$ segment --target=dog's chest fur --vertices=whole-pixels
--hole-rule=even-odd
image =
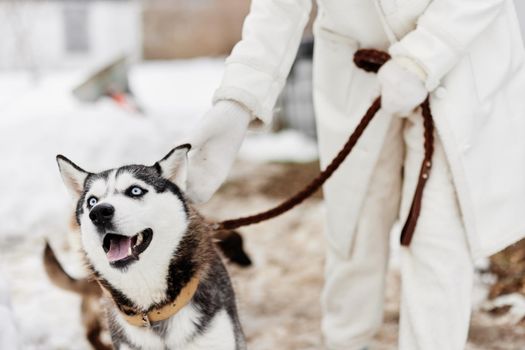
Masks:
[[[113,342],[116,348],[129,349],[202,350],[208,349],[227,350],[240,350],[245,349],[245,345],[236,311],[233,294],[225,269],[220,260],[216,260],[210,272],[209,277],[202,281],[191,302],[172,317],[164,321],[154,323],[149,327],[138,327],[128,324],[113,304],[108,311],[110,328]]]
[[[125,320],[113,312],[112,319],[121,330],[125,337],[120,344],[120,349],[159,349],[182,350],[203,350],[207,349],[228,350],[236,349],[235,328],[231,318],[224,309],[215,314],[206,328],[206,332],[200,332],[196,323],[203,317],[202,313],[198,311],[195,305],[189,304],[176,315],[165,321],[157,323],[150,328],[140,328],[127,324]]]

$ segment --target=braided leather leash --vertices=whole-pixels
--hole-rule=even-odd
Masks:
[[[216,223],[213,227],[217,230],[232,230],[240,227],[262,222],[283,214],[304,201],[319,189],[338,168],[350,153],[368,125],[381,107],[381,98],[377,97],[367,111],[342,149],[327,167],[315,178],[300,191],[285,201],[273,208],[257,214]],[[421,104],[422,114],[424,121],[424,158],[420,170],[418,181],[408,216],[401,233],[401,244],[405,246],[409,245],[413,236],[421,209],[423,190],[428,179],[432,164],[433,146],[434,142],[433,137],[434,126],[428,98]],[[390,59],[389,53],[371,49],[361,49],[354,54],[354,63],[360,68],[368,72],[377,72],[382,65]]]

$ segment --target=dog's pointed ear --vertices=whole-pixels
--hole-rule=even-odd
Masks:
[[[78,198],[82,194],[85,180],[90,173],[84,170],[75,164],[67,158],[61,155],[57,155],[56,159],[58,164],[59,169],[64,183],[67,189],[74,198]]]
[[[161,176],[169,180],[178,186],[181,190],[185,191],[186,189],[188,168],[188,153],[191,148],[191,144],[183,144],[173,149],[163,158],[154,165],[159,172]]]

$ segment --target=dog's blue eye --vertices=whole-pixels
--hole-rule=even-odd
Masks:
[[[126,192],[127,195],[134,197],[140,197],[144,195],[147,191],[138,186],[131,186]]]
[[[90,198],[89,196],[87,203],[89,208],[91,208],[97,204],[98,200],[96,197],[92,196]]]

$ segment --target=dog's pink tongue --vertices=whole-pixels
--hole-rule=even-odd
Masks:
[[[111,239],[109,251],[107,253],[107,257],[110,263],[116,261],[126,258],[129,254],[130,249],[131,245],[131,237],[120,237],[116,239]]]

